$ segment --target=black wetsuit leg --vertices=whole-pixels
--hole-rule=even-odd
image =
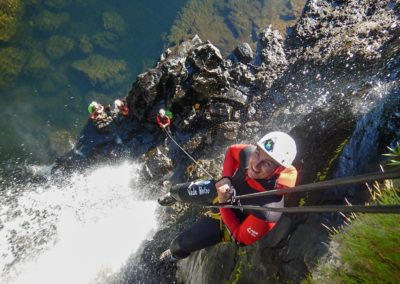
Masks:
[[[171,242],[170,249],[173,255],[179,259],[189,256],[191,252],[205,248],[210,246],[215,245],[220,242],[222,238],[220,228],[220,221],[216,219],[209,217],[202,217],[188,229],[181,233]]]
[[[215,186],[215,180],[202,180],[204,181],[199,181],[180,184],[177,184],[171,187],[170,192],[172,197],[179,201],[186,203],[201,205],[211,205],[215,197],[217,197],[217,194]]]

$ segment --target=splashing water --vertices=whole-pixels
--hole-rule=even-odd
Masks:
[[[156,202],[139,200],[136,196],[141,195],[137,186],[138,166],[128,161],[116,166],[104,166],[81,173],[75,173],[61,182],[52,181],[36,186],[30,185],[30,188],[5,188],[1,197],[0,222],[0,283],[106,283],[106,279],[119,271],[129,257],[137,251],[145,239],[150,237],[156,228]]]

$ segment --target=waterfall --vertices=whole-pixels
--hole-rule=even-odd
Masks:
[[[0,283],[107,283],[108,277],[114,277],[125,263],[140,247],[143,241],[151,237],[156,228],[156,201],[140,200],[137,196],[142,196],[141,189],[138,185],[138,167],[135,163],[126,161],[117,165],[105,165],[79,172],[73,173],[60,180],[51,179],[38,185],[28,184],[17,188],[10,186],[4,189],[1,196],[0,223]]]

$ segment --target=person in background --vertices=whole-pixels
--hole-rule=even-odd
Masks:
[[[95,120],[102,118],[106,116],[107,116],[106,111],[105,113],[104,107],[100,104],[94,101],[90,103],[88,107],[88,111],[90,115],[90,119]]]
[[[294,187],[297,179],[297,169],[291,165],[297,153],[295,141],[286,133],[275,131],[267,134],[254,145],[248,144],[239,144],[230,146],[226,153],[223,165],[222,178],[217,181],[209,180],[176,185],[171,188],[169,193],[158,199],[159,205],[170,205],[177,201],[203,205],[209,205],[216,202],[225,203],[231,200],[232,195],[241,195],[278,189]],[[242,246],[250,245],[259,240],[266,234],[272,230],[281,216],[281,212],[263,211],[246,209],[242,210],[226,208],[221,208],[216,212],[209,212],[208,216],[204,216],[172,240],[170,247],[159,256],[161,261],[173,261],[187,257],[193,252],[223,242],[232,242]],[[241,200],[241,205],[253,205],[267,207],[282,208],[284,204],[284,198],[281,194]]]
[[[114,102],[113,107],[113,111],[116,113],[120,113],[124,116],[128,116],[129,114],[129,109],[125,102],[124,101],[120,99],[116,99]]]
[[[160,128],[164,129],[168,131],[170,129],[168,129],[170,125],[171,122],[169,117],[166,115],[166,111],[164,109],[160,109],[159,112],[159,113],[156,118],[156,121]]]

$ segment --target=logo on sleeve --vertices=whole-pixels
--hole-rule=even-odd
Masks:
[[[245,230],[253,237],[257,237],[257,236],[259,233],[250,227],[249,227]]]

